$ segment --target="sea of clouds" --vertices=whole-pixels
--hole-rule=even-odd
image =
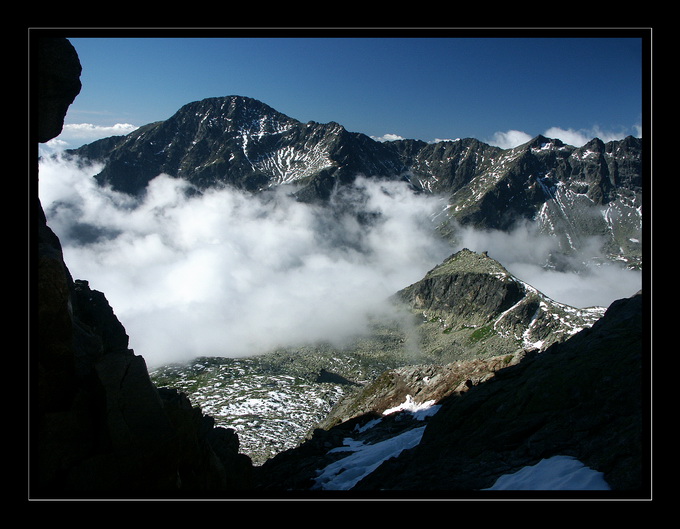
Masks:
[[[577,274],[547,270],[543,266],[556,241],[538,235],[529,224],[509,233],[461,230],[455,245],[441,240],[436,231],[436,220],[447,204],[440,198],[413,193],[404,183],[359,179],[355,188],[335,196],[331,208],[306,204],[292,199],[287,188],[255,195],[228,188],[192,194],[189,183],[163,174],[152,180],[143,196],[132,197],[98,185],[93,176],[100,171],[96,166],[83,167],[60,156],[42,156],[39,169],[39,195],[49,223],[61,241],[66,263],[74,278],[89,280],[91,288],[103,292],[130,336],[130,345],[151,367],[201,356],[239,356],[264,352],[276,347],[322,341],[339,344],[367,327],[367,316],[387,310],[385,301],[397,291],[419,280],[431,269],[462,247],[488,252],[514,274],[556,300],[576,306],[609,305],[613,300],[634,294],[640,287],[640,274],[612,265]]]
[[[61,159],[44,159],[40,166],[40,198],[50,226],[61,239],[65,260],[74,278],[89,280],[91,288],[104,292],[130,337],[132,347],[152,365],[203,355],[237,356],[262,352],[276,346],[322,340],[337,342],[365,328],[367,314],[381,311],[388,296],[416,281],[451,252],[447,244],[433,235],[431,218],[443,204],[411,193],[406,186],[396,183],[360,181],[357,196],[343,197],[331,210],[295,201],[283,189],[255,196],[232,189],[213,190],[201,194],[189,193],[188,183],[162,174],[151,182],[144,197],[133,198],[96,184],[96,166],[83,169]],[[373,213],[366,221],[358,221],[357,206]]]

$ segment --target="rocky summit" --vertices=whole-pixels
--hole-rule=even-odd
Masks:
[[[371,332],[344,349],[308,350],[306,357],[280,351],[258,360],[258,370],[239,374],[262,388],[271,384],[309,391],[323,384],[328,398],[314,409],[300,406],[299,422],[307,432],[257,466],[243,451],[237,429],[222,425],[191,398],[189,387],[173,387],[187,372],[168,369],[151,377],[142,356],[129,349],[127,333],[103,293],[90,288],[87,280],[74,280],[42,208],[36,202],[31,302],[38,334],[30,349],[30,499],[81,498],[384,498],[411,496],[495,498],[492,487],[498,478],[555,457],[572,457],[602,475],[607,487],[592,498],[648,497],[650,486],[649,410],[645,406],[645,377],[650,363],[644,317],[649,295],[641,292],[613,303],[606,309],[576,309],[553,301],[507,272],[502,264],[483,253],[461,250],[391,297],[394,321],[375,320]],[[231,185],[256,193],[273,186],[286,186],[300,200],[324,202],[335,188],[351,183],[357,175],[406,180],[416,193],[441,193],[448,198],[441,231],[463,224],[507,230],[518,219],[529,219],[562,239],[567,250],[594,235],[606,238],[610,255],[640,266],[641,190],[641,141],[633,138],[607,143],[596,140],[578,149],[541,136],[515,149],[503,150],[469,139],[430,145],[412,140],[384,143],[345,130],[338,124],[299,123],[252,99],[234,96],[189,103],[168,120],[144,126],[127,136],[102,139],[69,154],[103,164],[98,181],[128,193],[143,193],[148,182],[160,173],[188,180],[196,193],[211,186]],[[80,88],[78,54],[65,39],[39,38],[34,49],[41,108],[39,141],[47,141],[61,129],[65,112]],[[233,376],[244,366],[224,367],[216,360],[200,364],[191,385],[207,373]],[[291,357],[303,359],[292,377]],[[242,423],[255,431],[257,420]],[[240,396],[224,391],[232,403]]]
[[[520,349],[544,349],[553,343],[560,341],[591,325],[602,316],[604,309],[598,307],[579,309],[555,302],[531,286],[510,274],[501,264],[486,254],[463,249],[426,274],[423,279],[397,293],[394,299],[406,304],[411,312],[421,318],[420,329],[424,348],[438,348],[457,349],[462,357],[472,358],[514,352]]]

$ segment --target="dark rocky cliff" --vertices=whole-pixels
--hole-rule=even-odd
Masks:
[[[233,431],[218,427],[182,395],[172,390],[159,390],[151,383],[144,360],[128,348],[128,336],[102,293],[90,289],[86,281],[74,281],[63,259],[59,240],[49,227],[39,204],[34,211],[32,296],[30,300],[37,331],[29,352],[31,369],[30,438],[30,493],[33,498],[181,495],[227,495],[250,487],[251,461],[238,452],[238,438]],[[39,142],[47,141],[61,132],[65,112],[80,90],[80,65],[76,52],[67,40],[37,37],[32,43],[35,47],[34,64],[39,73],[37,86],[39,125],[36,130]]]

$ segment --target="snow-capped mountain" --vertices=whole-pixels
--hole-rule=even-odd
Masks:
[[[134,193],[141,191],[151,179],[161,173],[185,179],[200,188],[226,184],[253,191],[287,183],[310,184],[309,192],[319,197],[331,190],[322,184],[328,180],[343,180],[357,174],[392,174],[406,169],[397,165],[399,161],[385,146],[363,135],[350,133],[337,123],[320,124],[315,122],[303,123],[282,114],[255,99],[233,96],[207,99],[185,105],[168,120],[147,125],[126,136],[107,138],[82,147],[72,152],[92,160],[106,160],[106,165],[98,176],[99,182],[111,184],[114,189]]]
[[[361,133],[350,132],[337,123],[299,122],[256,100],[238,96],[205,99],[185,105],[169,119],[141,127],[129,135],[103,139],[68,152],[87,160],[105,162],[97,180],[130,194],[142,192],[150,180],[162,173],[190,181],[197,189],[228,185],[255,192],[287,184],[301,201],[325,201],[338,186],[352,183],[357,176],[409,181],[415,191],[445,196],[448,205],[439,220],[443,231],[455,232],[455,226],[472,226],[485,229],[509,230],[519,221],[535,221],[541,230],[558,238],[565,253],[583,247],[597,238],[607,256],[638,266],[642,256],[642,140],[631,137],[606,143],[596,138],[578,148],[541,136],[513,149],[501,149],[470,138],[429,144],[415,139],[381,143]]]

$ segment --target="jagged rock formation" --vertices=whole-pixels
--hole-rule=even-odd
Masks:
[[[308,491],[318,488],[315,480],[322,468],[345,457],[347,452],[329,452],[345,443],[347,438],[374,444],[423,425],[406,413],[396,413],[383,417],[382,413],[410,397],[415,402],[436,401],[441,408],[427,420],[420,444],[384,462],[355,485],[351,492],[369,497],[391,497],[392,492],[417,491],[421,497],[466,497],[491,486],[498,477],[554,455],[568,455],[603,473],[614,493],[636,494],[649,488],[645,438],[645,411],[642,405],[644,355],[642,323],[643,296],[639,293],[632,297],[614,302],[598,322],[567,340],[539,353],[466,362],[442,366],[412,366],[387,372],[343,406],[327,429],[318,429],[310,439],[297,448],[280,454],[256,470],[258,486],[266,491]],[[381,418],[377,425],[365,428],[377,418]]]
[[[30,349],[32,398],[30,413],[31,424],[30,487],[32,497],[100,497],[228,493],[249,488],[252,465],[249,458],[238,453],[238,439],[233,431],[217,427],[182,395],[170,390],[158,390],[151,382],[144,360],[128,348],[128,337],[102,293],[90,289],[87,282],[73,280],[64,261],[58,238],[48,226],[40,205],[36,209],[36,271],[32,303],[36,314],[37,338]],[[65,110],[78,93],[80,71],[77,53],[65,39],[38,38],[35,44],[40,48],[40,66],[68,66],[57,74],[39,77],[38,95],[41,100],[40,108],[53,108],[54,112],[40,113],[39,141],[46,141],[61,130]],[[43,106],[43,95],[50,101]]]
[[[525,144],[508,150],[492,149],[474,140],[460,140],[460,147],[445,156],[451,168],[442,176],[435,171],[429,157],[424,169],[419,166],[414,169],[414,177],[422,188],[448,195],[447,221],[455,232],[455,224],[485,229],[510,230],[522,219],[535,222],[540,231],[556,238],[563,253],[568,254],[583,248],[594,239],[601,241],[601,250],[611,258],[624,260],[631,266],[640,266],[642,256],[642,153],[642,140],[631,137],[606,143],[596,138],[579,148],[540,135]],[[447,149],[446,145],[436,144],[439,150]],[[554,265],[561,266],[559,259]]]
[[[301,123],[256,100],[239,96],[208,98],[185,105],[168,120],[146,125],[126,136],[107,138],[68,152],[85,160],[105,164],[96,178],[102,183],[132,194],[143,192],[148,182],[161,173],[189,180],[197,189],[225,185],[256,191],[289,183],[301,201],[327,200],[338,187],[351,183],[358,175],[407,181],[418,191],[445,196],[449,203],[440,220],[443,232],[455,237],[456,225],[506,230],[525,220],[535,221],[541,230],[558,238],[565,253],[576,251],[596,237],[601,239],[604,251],[613,258],[624,259],[636,267],[641,262],[642,141],[632,137],[606,143],[596,138],[579,149],[540,135],[519,147],[504,150],[470,138],[428,144],[418,139],[381,143],[359,133],[350,133],[337,123]]]

